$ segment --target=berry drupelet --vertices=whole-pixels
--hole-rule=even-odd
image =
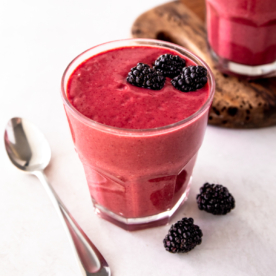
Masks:
[[[159,90],[163,88],[165,83],[166,78],[165,77],[162,73],[151,68],[150,67],[149,65],[141,63],[138,63],[136,67],[131,68],[131,71],[128,73],[127,80],[130,84],[140,87],[155,90]]]
[[[182,72],[177,76],[171,80],[172,85],[179,90],[183,92],[187,92],[194,91],[203,87],[207,82],[207,69],[201,66],[189,66],[184,68],[183,68]]]
[[[154,64],[154,69],[163,73],[164,76],[172,78],[180,74],[184,66],[185,68],[186,64],[186,61],[177,55],[165,54],[157,58]]]
[[[198,225],[194,225],[194,220],[191,218],[183,218],[183,219],[172,225],[168,233],[163,241],[165,249],[170,252],[173,253],[183,253],[187,252],[191,250],[197,245],[201,244],[203,235],[201,230]]]
[[[200,193],[198,194],[196,198],[199,210],[204,210],[209,213],[211,213],[215,215],[224,215],[231,211],[235,206],[235,201],[233,197],[229,192],[227,188],[221,185],[217,184],[218,185],[206,183],[200,188]]]

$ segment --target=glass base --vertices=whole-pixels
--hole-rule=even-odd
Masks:
[[[147,228],[160,226],[168,224],[170,219],[181,205],[187,200],[190,188],[191,180],[192,182],[192,177],[190,177],[189,182],[185,191],[177,202],[172,209],[155,215],[145,217],[135,218],[126,218],[121,216],[114,213],[102,206],[98,204],[92,199],[96,214],[100,217],[128,231],[141,230]]]
[[[252,66],[236,63],[226,59],[219,57],[213,50],[209,45],[209,50],[212,57],[217,67],[221,72],[247,78],[250,79],[264,78],[276,76],[276,61],[272,63],[263,65]]]

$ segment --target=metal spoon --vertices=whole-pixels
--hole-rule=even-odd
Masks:
[[[24,172],[37,176],[43,185],[57,212],[67,233],[80,269],[83,276],[111,276],[111,271],[106,261],[98,250],[93,244],[74,219],[53,189],[49,183],[43,171],[49,163],[51,155],[49,144],[38,128],[27,120],[20,118],[11,118],[6,126],[4,137],[5,145],[7,153],[12,163],[19,169]]]

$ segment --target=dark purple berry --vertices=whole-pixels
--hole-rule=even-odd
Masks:
[[[194,91],[203,87],[207,82],[207,69],[201,66],[190,66],[183,68],[182,72],[177,76],[171,80],[172,85],[179,90],[183,92],[187,92]]]
[[[130,84],[140,87],[145,88],[156,90],[159,90],[163,88],[165,83],[166,78],[165,77],[162,73],[151,68],[150,67],[149,65],[141,63],[138,63],[136,67],[131,68],[130,72],[128,73],[127,80]]]
[[[184,66],[185,68],[186,64],[186,61],[177,55],[165,54],[157,58],[154,64],[153,68],[158,71],[162,72],[164,76],[172,78],[180,74]]]
[[[198,194],[196,198],[199,210],[204,210],[209,213],[211,213],[215,215],[224,215],[230,212],[235,206],[235,202],[234,198],[229,192],[227,188],[221,185],[217,184],[213,184],[205,183],[200,189],[200,193]]]
[[[194,225],[194,222],[192,218],[183,218],[183,219],[172,225],[168,233],[163,241],[164,246],[166,250],[172,253],[183,253],[187,252],[191,250],[197,245],[201,244],[203,235],[201,230],[198,225]]]

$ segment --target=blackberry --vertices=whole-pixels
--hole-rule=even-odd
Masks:
[[[177,55],[165,54],[157,58],[154,64],[154,69],[163,73],[164,76],[172,78],[180,74],[184,66],[185,68],[186,64],[186,61]]]
[[[235,206],[235,201],[233,197],[229,192],[227,188],[221,185],[217,184],[218,185],[206,183],[200,188],[200,193],[198,194],[196,198],[199,210],[204,210],[209,213],[211,213],[215,215],[224,215],[231,211]]]
[[[203,87],[207,82],[207,71],[204,67],[200,66],[189,66],[184,68],[183,68],[182,72],[177,76],[171,80],[172,85],[179,90],[183,92],[187,92],[194,91]]]
[[[191,218],[184,218],[173,225],[172,225],[168,233],[163,241],[164,246],[166,250],[172,253],[183,253],[187,252],[191,250],[197,245],[201,244],[203,234],[199,226],[193,224],[194,220]]]
[[[127,80],[130,84],[140,87],[145,88],[156,90],[158,90],[162,89],[165,83],[166,78],[165,77],[162,73],[151,68],[150,67],[149,65],[141,63],[138,63],[136,67],[131,68],[131,71],[128,73]]]

